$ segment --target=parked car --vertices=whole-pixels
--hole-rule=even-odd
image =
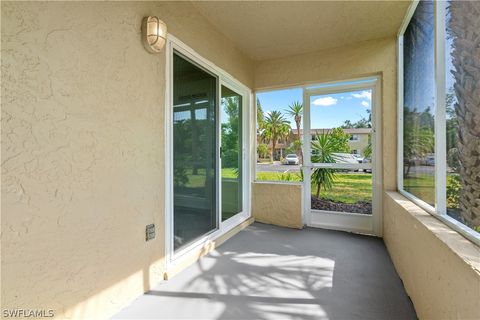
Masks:
[[[369,157],[365,158],[362,160],[362,163],[371,163],[371,158]],[[363,169],[364,172],[368,172],[370,173],[373,171],[370,169]]]
[[[354,155],[349,153],[333,153],[333,159],[334,157],[336,163],[353,164],[358,164],[358,161]],[[358,170],[354,170],[352,171],[357,172],[360,170],[356,169]],[[349,170],[342,170],[345,171],[351,171]]]
[[[333,153],[333,158],[334,158],[336,163],[354,164],[358,164],[358,160],[357,159],[353,154],[347,153]]]
[[[435,166],[435,156],[433,155],[428,155],[426,158],[426,165],[429,166]]]
[[[285,158],[284,163],[287,165],[298,165],[299,163],[299,159],[297,155],[295,154],[288,154]]]
[[[353,154],[353,156],[357,159],[358,163],[363,163],[363,161],[364,157],[363,157],[359,154]]]

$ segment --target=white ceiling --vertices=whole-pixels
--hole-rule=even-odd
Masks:
[[[410,2],[411,1],[360,1],[290,1],[286,2],[278,1],[249,2],[241,1],[194,1],[193,3],[210,22],[236,44],[238,48],[253,60],[258,61],[282,57],[336,47],[367,40],[391,37],[396,35]]]

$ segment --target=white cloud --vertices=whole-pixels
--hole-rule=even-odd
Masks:
[[[264,111],[264,117],[268,117],[270,115],[271,111]]]
[[[370,107],[370,103],[366,101],[362,101],[361,104],[365,107]]]
[[[334,105],[336,104],[338,100],[332,97],[328,96],[329,97],[319,98],[315,99],[313,102],[314,105],[321,106],[327,106]]]
[[[362,98],[367,99],[371,101],[371,91],[362,91],[359,93],[353,93],[352,96],[356,98]]]

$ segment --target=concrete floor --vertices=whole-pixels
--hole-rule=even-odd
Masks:
[[[302,230],[288,229],[255,223],[229,240],[215,251],[170,280],[162,283],[152,290],[140,297],[113,318],[118,319],[132,318],[166,319],[360,319],[416,319],[415,311],[403,287],[382,241],[376,238],[340,232],[309,228]]]

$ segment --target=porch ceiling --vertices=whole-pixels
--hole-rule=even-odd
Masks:
[[[323,1],[303,2],[295,1],[281,2],[277,1],[273,2],[209,1],[194,1],[193,3],[206,18],[237,45],[239,49],[255,61],[266,60],[342,46],[356,42],[389,37],[396,35],[407,9],[411,1]]]

